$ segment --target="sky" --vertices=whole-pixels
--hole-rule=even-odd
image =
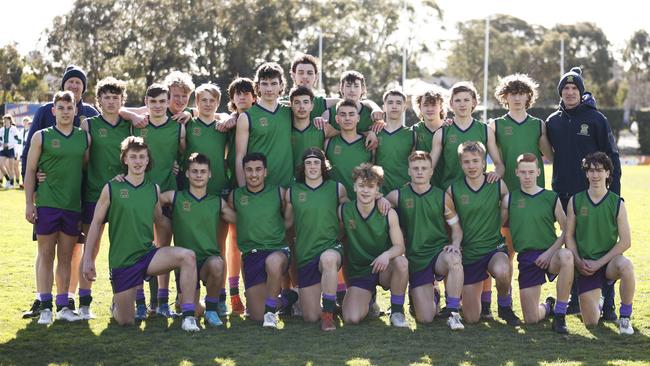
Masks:
[[[650,24],[646,12],[639,9],[640,1],[626,0],[604,0],[578,1],[554,0],[535,1],[515,0],[437,0],[444,13],[444,22],[448,30],[448,37],[452,37],[456,22],[472,19],[483,18],[489,15],[500,14],[509,14],[531,23],[551,27],[557,23],[568,24],[583,21],[592,21],[602,28],[613,46],[613,51],[623,48],[626,40],[638,29],[644,29],[650,33]],[[73,0],[21,0],[4,2],[2,29],[0,33],[0,46],[17,41],[19,51],[24,54],[34,49],[42,50],[43,44],[38,42],[39,37],[55,16],[64,14],[72,8]]]

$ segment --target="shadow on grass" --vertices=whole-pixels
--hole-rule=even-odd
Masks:
[[[55,324],[46,329],[33,320],[17,333],[15,338],[0,346],[0,364],[44,364],[55,363],[75,365],[102,364],[110,365],[153,364],[176,365],[186,361],[196,364],[252,365],[347,364],[405,365],[414,363],[433,364],[452,364],[469,363],[478,365],[560,363],[573,361],[591,365],[605,365],[614,360],[650,362],[649,338],[638,332],[634,336],[621,337],[611,324],[587,330],[575,321],[570,322],[571,335],[563,337],[552,332],[550,322],[513,328],[499,321],[483,322],[467,326],[464,331],[450,332],[444,320],[436,320],[432,325],[419,325],[411,330],[390,328],[387,324],[387,316],[368,321],[356,326],[341,326],[333,333],[321,333],[318,323],[308,324],[297,318],[283,319],[283,329],[263,329],[260,323],[230,316],[225,327],[205,329],[199,333],[187,334],[180,329],[180,320],[170,321],[158,318],[149,319],[139,326],[123,327],[111,321],[102,330],[104,318],[87,323]]]

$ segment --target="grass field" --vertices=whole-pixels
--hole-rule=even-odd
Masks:
[[[635,264],[637,283],[633,317],[636,334],[627,337],[619,336],[617,326],[610,322],[588,331],[576,316],[567,317],[570,335],[564,339],[551,331],[549,322],[537,325],[512,328],[497,320],[469,326],[462,332],[451,333],[443,320],[437,320],[430,326],[417,325],[410,316],[411,330],[389,328],[386,316],[354,326],[341,326],[336,332],[325,334],[314,324],[306,324],[296,318],[284,319],[283,330],[262,329],[261,324],[231,316],[223,329],[208,329],[196,334],[187,334],[181,331],[179,321],[151,319],[136,327],[124,328],[110,322],[108,311],[111,295],[107,272],[107,238],[103,245],[97,264],[99,279],[95,286],[93,307],[98,318],[89,322],[63,324],[56,322],[48,328],[36,324],[36,320],[20,320],[20,314],[33,301],[34,281],[33,261],[36,247],[31,241],[31,227],[24,219],[24,199],[22,191],[0,191],[0,286],[2,299],[0,309],[0,365],[30,365],[61,364],[77,365],[100,364],[111,365],[140,364],[295,365],[422,365],[439,364],[512,365],[551,364],[574,365],[650,365],[650,193],[650,167],[624,167],[623,191],[632,227],[632,248],[627,254]],[[388,308],[388,293],[380,292],[379,302],[383,309]],[[513,283],[515,311],[520,314],[516,283]],[[543,297],[554,293],[554,286],[546,285],[543,290]]]

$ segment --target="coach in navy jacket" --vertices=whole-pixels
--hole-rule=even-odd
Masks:
[[[580,68],[574,67],[567,73],[563,75],[558,85],[558,92],[562,98],[558,110],[549,116],[546,121],[547,135],[554,152],[552,186],[553,190],[559,194],[564,206],[572,194],[588,189],[584,173],[581,169],[581,160],[587,155],[593,152],[600,151],[606,153],[613,162],[612,182],[609,189],[620,195],[620,189],[621,167],[617,145],[606,117],[596,109],[595,102],[589,94],[585,95],[585,90]]]
[[[77,102],[77,113],[74,118],[74,126],[79,127],[82,120],[91,117],[97,116],[99,113],[92,105],[82,102],[82,94],[86,91],[87,83],[86,75],[82,69],[74,65],[70,65],[66,69],[61,82],[61,90],[68,90],[72,91]],[[38,131],[55,125],[55,118],[52,112],[53,104],[54,103],[50,102],[39,107],[35,114],[25,142],[21,161],[22,167],[21,173],[24,180],[24,175],[27,157],[32,137]]]

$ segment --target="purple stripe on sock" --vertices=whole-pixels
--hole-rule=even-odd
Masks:
[[[446,299],[446,303],[448,308],[456,309],[460,309],[460,298],[451,297],[447,297]]]
[[[40,295],[39,293],[40,299],[42,302],[47,301],[51,301],[53,297],[51,293],[41,293]]]
[[[226,296],[226,292],[225,288],[222,288],[220,292],[220,295]]]
[[[621,303],[620,306],[620,316],[623,317],[630,317],[632,313],[632,304],[625,304]]]
[[[335,301],[336,299],[336,294],[329,294],[323,293],[322,297],[324,300],[328,300]]]
[[[86,296],[90,296],[91,294],[91,289],[85,289],[79,288],[79,296],[81,297]]]
[[[276,298],[268,297],[265,301],[265,305],[270,307],[272,308],[276,308],[277,306],[277,300]]]
[[[195,311],[195,304],[193,303],[185,303],[187,304],[182,304],[181,307],[182,312],[193,311]]]
[[[229,277],[228,279],[229,283],[229,287],[232,288],[238,288],[239,286],[239,276],[234,276],[236,277]]]
[[[390,300],[391,304],[403,305],[405,301],[405,295],[395,295],[391,294]]]
[[[160,298],[168,298],[169,296],[169,290],[167,289],[160,289],[160,287],[157,291],[157,297]]]
[[[510,295],[508,295],[504,297],[500,296],[497,296],[497,300],[498,306],[505,307],[511,307],[512,303],[512,299]]]
[[[141,289],[136,289],[136,300],[140,300],[145,299],[144,289],[140,288]]]
[[[481,302],[491,302],[492,295],[492,291],[486,291],[481,293]]]
[[[214,303],[218,303],[219,299],[214,297],[205,296],[204,300],[207,304],[209,302]]]
[[[337,286],[337,292],[342,292],[347,290],[346,284],[344,283],[339,283]]]
[[[55,302],[57,306],[67,306],[68,304],[68,294],[67,292],[63,294],[58,294],[57,293]]]
[[[568,305],[568,302],[557,301],[555,305],[554,313],[557,314],[566,314]]]

